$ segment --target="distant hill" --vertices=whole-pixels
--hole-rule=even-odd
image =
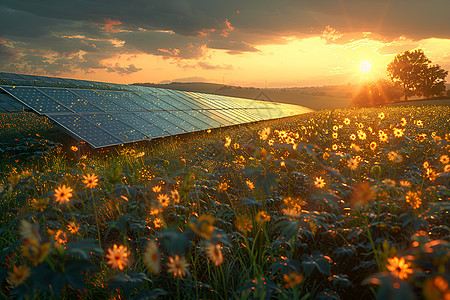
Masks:
[[[264,100],[300,105],[316,110],[345,108],[349,107],[353,95],[357,92],[359,87],[355,85],[329,86],[319,87],[285,88],[270,88],[264,89],[249,87],[232,86],[219,84],[198,82],[188,83],[182,83],[175,82],[167,84],[137,83],[135,85],[163,88],[186,91],[191,91],[207,93],[252,99]]]

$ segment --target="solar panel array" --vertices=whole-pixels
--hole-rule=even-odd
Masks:
[[[81,85],[74,87],[58,87],[2,85],[1,89],[16,100],[16,106],[24,105],[37,113],[48,117],[62,127],[75,138],[81,141],[85,141],[95,148],[103,147],[204,130],[296,115],[306,113],[312,110],[299,106],[216,95],[155,88],[121,85],[113,89],[107,84],[103,85],[86,81]],[[59,79],[37,76],[42,82],[60,80]],[[11,77],[17,74],[0,73],[0,78],[6,74]],[[19,75],[23,77],[30,75]]]

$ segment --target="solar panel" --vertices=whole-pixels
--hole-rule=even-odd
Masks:
[[[76,139],[84,141],[96,148],[209,129],[289,116],[309,112],[309,109],[293,105],[262,101],[258,101],[226,96],[163,89],[151,87],[132,86],[73,79],[27,75],[0,72],[0,112],[22,111],[25,107],[50,118]]]
[[[107,132],[99,128],[80,116],[74,115],[49,115],[47,116],[61,126],[79,140],[86,141],[92,146],[96,148],[108,146],[113,145],[123,144],[125,141],[119,139],[113,136]]]
[[[68,108],[76,112],[102,112],[101,109],[91,104],[86,100],[67,89],[55,88],[36,88],[45,95],[52,99],[56,100],[63,105]]]
[[[3,86],[2,88],[7,92],[39,114],[54,113],[70,113],[70,110],[59,103],[51,99],[35,88],[33,87],[19,87]]]

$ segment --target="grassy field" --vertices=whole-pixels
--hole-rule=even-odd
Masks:
[[[1,295],[6,298],[71,299],[140,299],[145,298],[180,299],[347,299],[351,297],[365,299],[446,299],[449,295],[449,273],[450,143],[449,106],[425,106],[364,109],[326,110],[296,117],[204,132],[94,151],[85,148],[70,148],[71,140],[57,131],[51,123],[32,114],[0,115],[0,121],[4,129],[0,140],[1,262]]]

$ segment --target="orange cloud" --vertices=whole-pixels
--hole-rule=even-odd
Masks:
[[[160,49],[156,49],[161,52],[166,53],[172,56],[178,56],[180,54],[180,50],[176,48],[172,49],[172,48],[167,49],[163,48],[158,48]]]
[[[106,18],[106,24],[104,26],[105,31],[112,33],[116,33],[120,32],[120,29],[113,27],[122,24],[122,22],[118,20],[113,20],[108,18],[107,20]]]
[[[232,26],[228,19],[226,19],[225,23],[226,27],[227,28],[223,29],[221,36],[227,37],[229,36],[229,32],[236,30],[236,28]]]
[[[213,33],[214,31],[215,33],[215,29],[202,29],[199,33],[200,36],[206,37]]]

